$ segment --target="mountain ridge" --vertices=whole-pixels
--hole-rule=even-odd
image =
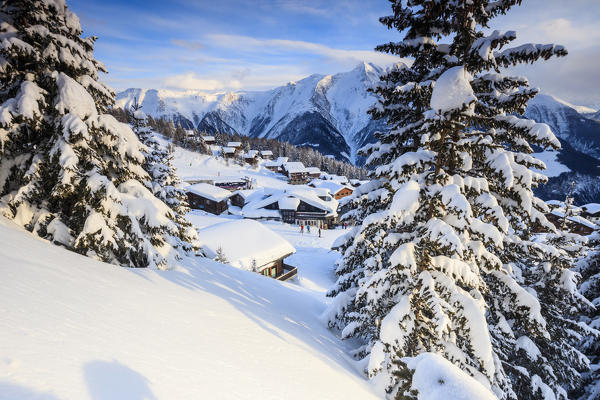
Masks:
[[[351,70],[334,74],[313,74],[297,81],[264,91],[248,91],[226,92],[213,94],[192,90],[181,92],[159,89],[128,89],[117,94],[116,107],[128,108],[137,100],[147,114],[172,120],[187,129],[195,128],[210,133],[218,131],[234,134],[283,140],[298,146],[312,147],[322,153],[361,166],[365,160],[356,154],[362,146],[375,141],[374,132],[386,129],[385,122],[372,120],[366,111],[376,102],[376,97],[367,90],[379,81],[379,76],[386,70],[373,64],[361,63]],[[541,93],[530,101],[525,116],[550,126],[564,147],[555,154],[538,149],[540,157],[550,161],[546,172],[550,179],[550,184],[537,191],[544,199],[564,197],[565,178],[592,182],[600,176],[600,112],[588,107],[574,105],[552,95]],[[600,202],[600,190],[591,197]]]
[[[152,116],[170,119],[188,129],[195,128],[209,132],[222,131],[226,133],[285,140],[297,145],[308,145],[325,154],[330,154],[337,158],[357,163],[357,150],[373,138],[373,134],[380,124],[373,124],[366,111],[377,99],[366,90],[377,82],[384,69],[370,63],[361,63],[350,71],[327,75],[317,74],[265,91],[243,91],[212,94],[199,91],[174,92],[169,90],[130,88],[117,94],[116,107],[129,108],[137,101],[142,105],[142,110]]]

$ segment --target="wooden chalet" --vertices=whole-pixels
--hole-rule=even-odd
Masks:
[[[273,158],[273,154],[271,150],[264,150],[260,151],[260,157],[264,160],[270,160]]]
[[[207,183],[197,183],[197,184],[189,186],[185,188],[190,208],[202,210],[213,214],[218,215],[224,212],[228,209],[228,200],[231,195],[229,191]]]
[[[588,220],[597,224],[599,224],[600,222],[600,204],[598,203],[590,203],[585,205],[581,206],[582,212],[581,216],[585,218]]]
[[[285,174],[289,179],[289,184],[304,184],[308,183],[309,179],[309,173],[303,163],[299,162],[288,162],[283,165],[283,169]]]
[[[547,219],[558,229],[562,229],[564,220],[565,229],[569,232],[585,236],[589,235],[596,230],[600,228],[598,225],[586,219],[581,216],[570,216],[565,219],[563,211],[558,209],[546,214]]]
[[[278,207],[281,213],[282,219],[283,222],[295,224],[318,226],[325,228],[330,225],[332,225],[335,219],[328,211],[313,203],[312,204],[293,196],[280,199],[278,202]]]
[[[292,245],[279,235],[258,222],[246,219],[241,219],[216,224],[199,230],[198,235],[201,250],[207,257],[215,259],[220,252],[226,263],[238,268],[256,272],[262,275],[283,281],[292,279],[297,276],[297,268],[290,265],[285,262],[286,257],[296,252]]]
[[[245,162],[250,165],[254,166],[258,165],[259,157],[259,152],[256,150],[250,150],[244,154],[243,157]]]
[[[214,136],[204,136],[202,137],[205,144],[210,145],[214,145],[216,143],[215,138]]]
[[[346,185],[341,184],[331,180],[321,180],[317,179],[312,181],[309,185],[316,188],[327,189],[336,200],[339,200],[352,194],[354,189]]]
[[[321,172],[319,168],[315,167],[306,167],[307,170],[310,178],[315,179],[320,178],[321,174]]]
[[[241,142],[228,142],[226,147],[234,149],[234,154],[237,155],[241,153],[243,151],[242,144]]]
[[[334,224],[337,219],[337,214],[338,202],[328,195],[319,196],[318,189],[299,189],[301,190],[281,191],[264,196],[256,196],[252,199],[247,199],[246,203],[242,209],[242,214],[245,218],[275,220],[280,220],[287,223],[308,225],[321,227],[325,229]]]
[[[264,193],[264,189],[247,189],[237,190],[233,192],[230,198],[230,204],[234,206],[242,208],[251,201],[258,198],[263,198]]]
[[[268,161],[263,164],[264,167],[274,172],[277,172],[282,173],[283,171],[283,166],[286,162],[287,164],[288,158],[286,157],[278,157],[277,160],[272,161]]]
[[[229,159],[235,158],[236,154],[236,149],[231,147],[223,147],[222,150],[222,154],[224,158]]]

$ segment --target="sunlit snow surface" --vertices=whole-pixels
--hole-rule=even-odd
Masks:
[[[347,230],[323,230],[320,238],[317,230],[301,233],[298,227],[277,222],[262,222],[263,226],[279,234],[297,250],[285,262],[298,267],[298,277],[292,282],[283,282],[201,258],[186,259],[169,271],[121,268],[86,258],[34,237],[4,218],[0,218],[0,384],[0,400],[61,399],[119,400],[170,399],[364,399],[384,397],[383,386],[369,384],[360,371],[361,364],[348,355],[355,342],[344,343],[319,319],[329,300],[324,294],[335,281],[334,264],[341,254],[329,250],[334,241]],[[177,148],[174,161],[182,177],[199,175],[250,176],[257,185],[281,189],[289,187],[284,178],[263,169],[249,169]],[[445,388],[425,386],[439,384],[438,377],[443,375],[454,394],[461,387],[468,389],[460,399],[479,399],[480,388],[472,379],[444,360],[429,358],[415,363],[415,387],[421,390],[419,400],[436,400]],[[199,229],[241,217],[231,215],[217,216],[193,210],[187,217]]]
[[[372,390],[346,354],[347,348],[317,319],[324,307],[322,295],[293,283],[285,283],[203,259],[188,260],[175,271],[134,270],[100,263],[34,238],[5,219],[0,219],[0,275],[0,399],[90,399],[97,400],[176,399],[305,399],[374,398]],[[332,283],[323,281],[320,273],[311,278],[313,270],[323,265],[319,254],[327,250],[316,250],[315,257],[299,254],[295,261],[306,264],[307,277],[301,276],[300,281],[318,290]],[[294,244],[313,243],[314,238],[298,237]],[[308,264],[311,258],[318,261]]]

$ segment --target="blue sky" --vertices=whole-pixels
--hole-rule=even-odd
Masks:
[[[348,70],[363,60],[385,66],[397,60],[393,57],[371,51],[377,44],[401,38],[397,32],[389,31],[378,22],[378,17],[390,13],[388,0],[177,0],[173,1],[139,0],[67,0],[68,5],[80,16],[85,35],[97,35],[96,57],[106,64],[110,72],[103,79],[117,90],[132,87],[159,88],[178,90],[191,89],[208,91],[268,89],[316,73],[333,73]],[[524,6],[515,8],[511,15],[499,18],[491,28],[504,30],[513,29],[519,33],[519,41],[556,42],[566,45],[570,53],[569,57],[539,65],[519,68],[517,72],[527,75],[533,84],[548,92],[575,103],[600,107],[600,0],[528,0]]]

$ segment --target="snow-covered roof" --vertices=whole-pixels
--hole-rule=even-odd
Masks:
[[[185,188],[186,191],[190,192],[203,197],[214,201],[219,202],[228,198],[233,194],[226,190],[210,184],[204,183],[197,183],[199,184],[192,185]]]
[[[316,167],[307,167],[306,170],[311,174],[321,173],[320,169]]]
[[[343,189],[346,188],[352,191],[353,189],[346,186],[335,181],[329,180],[324,180],[316,179],[311,182],[311,185],[313,185],[317,188],[320,188],[329,190],[331,194],[335,195],[337,193]]]
[[[331,193],[329,189],[323,188],[314,188],[314,192],[320,197],[330,197],[331,195]]]
[[[264,195],[264,190],[261,188],[257,189],[248,189],[238,190],[233,192],[232,195],[237,194],[247,201],[252,201],[258,199],[262,199]]]
[[[598,203],[591,203],[581,206],[581,207],[584,211],[590,214],[593,214],[600,213],[600,204]]]
[[[234,148],[239,147],[243,144],[240,142],[228,142],[227,145],[227,147],[232,147]]]
[[[262,150],[264,151],[260,151],[260,154],[264,156],[272,156],[273,154],[271,150]]]
[[[285,170],[289,173],[300,173],[307,172],[306,168],[302,162],[286,162],[284,165]]]
[[[592,222],[581,216],[576,215],[572,215],[572,216],[567,217],[567,220],[586,226],[592,229],[599,229],[598,225],[597,225]],[[554,209],[551,213],[561,218],[563,218],[565,214],[564,215],[564,211],[559,209]]]
[[[276,160],[276,162],[280,165],[282,165],[286,163],[289,159],[288,157],[278,157]]]
[[[186,135],[189,136],[194,136],[197,134],[192,130],[186,130]]]
[[[235,149],[231,147],[223,147],[223,152],[227,154],[230,154],[235,153]]]
[[[278,200],[278,203],[279,209],[288,210],[296,210],[299,204],[300,204],[300,200],[298,198],[294,197],[283,197]]]
[[[214,136],[203,136],[204,141],[213,141],[215,140]]]
[[[274,203],[280,204],[279,200],[292,197],[318,208],[326,212],[328,216],[337,214],[338,201],[332,198],[328,200],[322,200],[316,190],[309,188],[298,187],[294,189],[265,191],[266,197],[248,202],[242,210],[244,216],[250,218],[259,218],[280,217],[279,210],[270,210],[263,208]],[[286,206],[291,204],[291,200],[282,200]]]
[[[206,256],[212,258],[216,257],[218,249],[221,248],[223,253],[229,264],[247,270],[252,270],[254,260],[256,265],[260,267],[296,252],[292,245],[279,235],[258,222],[247,219],[240,219],[217,224],[198,230],[198,239],[201,247]]]
[[[347,177],[342,175],[328,174],[324,174],[323,178],[326,180],[329,180],[337,182],[342,184],[346,184],[348,183],[348,179]]]
[[[244,157],[247,158],[253,158],[257,156],[258,155],[258,151],[256,150],[250,150],[244,154]]]
[[[183,182],[188,182],[192,184],[199,183],[209,183],[213,184],[220,183],[241,182],[245,182],[249,179],[247,176],[235,175],[197,175],[193,176],[186,176],[182,177]]]

